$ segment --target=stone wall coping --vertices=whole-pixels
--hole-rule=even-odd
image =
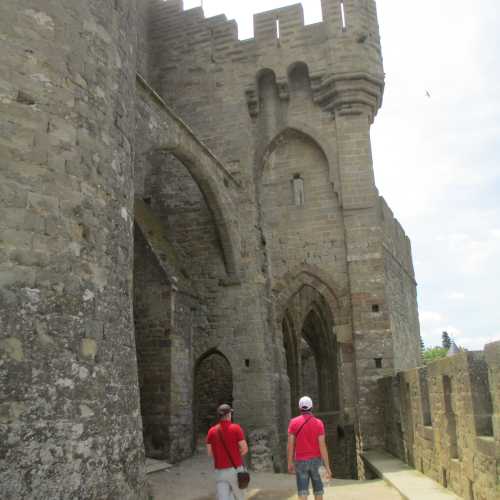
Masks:
[[[460,500],[460,497],[442,487],[440,484],[421,473],[413,469],[397,458],[382,450],[371,450],[362,454],[364,460],[373,471],[397,490],[405,500]]]

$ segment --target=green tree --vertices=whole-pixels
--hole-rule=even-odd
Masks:
[[[441,347],[435,346],[437,347],[426,348],[423,352],[423,356],[424,364],[427,365],[430,363],[439,359],[445,358],[448,352],[448,349]]]
[[[442,334],[442,347],[446,349],[450,349],[452,340],[451,339],[449,335],[445,330]]]

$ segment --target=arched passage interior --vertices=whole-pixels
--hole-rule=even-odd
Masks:
[[[225,251],[229,243],[221,241],[223,234],[219,229],[216,216],[210,204],[213,198],[203,191],[205,185],[194,178],[182,162],[170,155],[158,151],[140,159],[136,167],[143,170],[141,185],[136,187],[135,240],[134,267],[134,313],[144,438],[147,456],[177,462],[191,455],[196,440],[194,390],[196,352],[207,350],[202,346],[209,343],[217,325],[209,321],[210,306],[217,294],[219,283],[227,279],[229,273]],[[200,365],[201,372],[220,358],[213,355]],[[218,373],[222,362],[212,368]],[[232,385],[232,377],[226,379]]]
[[[337,341],[334,331],[334,316],[330,303],[320,291],[311,284],[302,284],[284,305],[283,318],[281,322],[287,374],[289,379],[291,411],[292,416],[299,413],[297,402],[302,395],[309,395],[314,401],[314,413],[325,422],[327,442],[332,463],[338,478],[356,478],[356,446],[353,430],[343,427],[343,408],[340,387],[341,368]],[[310,281],[320,283],[319,279]]]
[[[290,397],[292,414],[298,414],[297,402],[301,395],[307,394],[312,397],[317,411],[322,413],[339,411],[337,343],[333,331],[333,316],[325,300],[319,292],[309,285],[305,285],[289,300],[282,323],[284,347],[291,393]]]

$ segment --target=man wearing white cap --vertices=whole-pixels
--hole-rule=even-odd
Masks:
[[[288,433],[288,472],[296,475],[298,495],[300,500],[306,500],[309,492],[309,481],[312,481],[315,500],[322,500],[324,492],[322,480],[320,476],[319,469],[323,462],[326,469],[326,480],[331,479],[332,475],[325,438],[325,430],[323,422],[312,414],[313,403],[310,397],[304,395],[299,402],[300,416],[292,419],[289,424]]]

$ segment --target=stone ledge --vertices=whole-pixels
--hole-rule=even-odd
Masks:
[[[363,458],[367,464],[377,475],[383,479],[398,491],[403,498],[407,500],[460,500],[460,497],[444,488],[438,483],[419,472],[411,468],[403,462],[382,450],[374,450],[363,453]]]
[[[475,441],[476,445],[476,449],[481,453],[488,456],[493,457],[497,457],[495,439],[493,436],[477,436]],[[500,454],[499,457],[500,459]]]
[[[166,471],[173,467],[172,466],[172,465],[164,461],[148,458],[146,458],[146,464],[145,462],[146,471],[147,476],[156,472]]]

